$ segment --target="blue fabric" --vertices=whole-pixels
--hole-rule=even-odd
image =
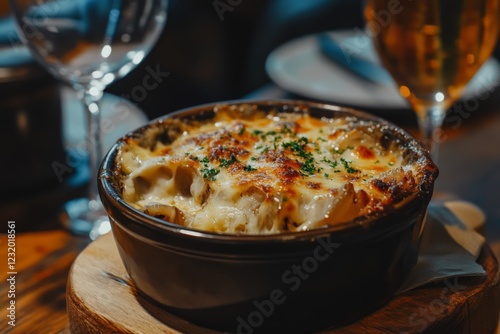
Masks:
[[[13,18],[10,17],[0,20],[0,68],[7,68],[20,67],[35,62],[28,49],[22,45],[17,32],[15,23]]]

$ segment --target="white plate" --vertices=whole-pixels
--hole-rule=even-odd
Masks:
[[[293,40],[279,47],[270,54],[266,62],[266,70],[270,78],[280,87],[292,93],[308,98],[355,107],[383,109],[409,109],[409,104],[399,93],[397,86],[389,76],[380,78],[378,82],[370,82],[359,77],[328,59],[320,51],[317,33]],[[370,38],[359,30],[342,30],[327,33],[335,39],[346,52],[346,58],[351,54],[370,60],[375,63],[380,64],[376,56]],[[462,100],[481,95],[485,90],[500,84],[500,66],[497,60],[492,58],[486,62],[469,84],[464,92]]]

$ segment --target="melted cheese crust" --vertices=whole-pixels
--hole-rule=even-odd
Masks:
[[[207,121],[195,121],[169,119],[142,134],[142,138],[129,138],[119,157],[122,175],[123,198],[131,205],[149,214],[193,229],[223,233],[265,234],[308,230],[348,222],[357,217],[379,211],[416,191],[420,176],[417,162],[407,162],[397,144],[383,145],[383,129],[378,123],[359,120],[353,117],[342,117],[331,119],[316,119],[305,113],[265,113],[254,109],[244,112],[226,107],[217,111],[214,118]]]

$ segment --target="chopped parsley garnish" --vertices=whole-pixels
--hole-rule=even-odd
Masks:
[[[209,164],[210,160],[206,155],[201,161],[200,159],[196,157],[192,157],[194,161],[199,161],[204,164],[204,168],[200,169],[200,173],[201,172],[204,179],[209,179],[207,180],[215,181],[216,177],[219,173],[220,172],[219,170],[214,168],[210,168],[208,164]]]
[[[325,157],[323,157],[322,162],[326,162],[331,168],[336,168],[338,165],[338,161],[332,161],[328,159]]]
[[[245,129],[243,126],[238,133],[238,135],[243,135],[245,133]]]
[[[342,155],[345,151],[345,149],[334,148],[333,151],[334,154]]]
[[[257,170],[257,168],[255,168],[249,165],[246,165],[244,168],[245,171],[250,172]]]
[[[306,162],[301,165],[301,175],[303,176],[307,176],[314,175],[315,172],[319,172],[320,170],[320,169],[315,167],[313,162],[306,161]]]
[[[309,142],[306,137],[302,137],[295,141],[287,142],[282,144],[283,148],[291,150],[295,155],[304,159],[305,160],[301,165],[301,176],[308,176],[312,175],[316,172],[320,172],[320,169],[315,167],[314,163],[315,163],[313,154],[307,151],[305,147]]]
[[[276,131],[271,131],[265,132],[261,130],[257,130],[257,129],[253,131],[252,134],[256,136],[260,136],[260,137],[262,141],[266,141],[267,140],[267,136],[274,136],[277,134]],[[280,139],[282,138],[280,137],[275,137],[274,140],[275,142]]]
[[[308,138],[304,137],[300,137],[297,141],[285,142],[287,143],[282,143],[282,145],[285,149],[289,149],[293,152],[298,154],[295,154],[302,157],[306,157],[308,155],[313,155],[305,150],[305,145],[309,144]]]
[[[212,181],[215,181],[215,177],[219,174],[220,170],[206,167],[206,168],[201,169],[200,171],[203,175],[203,178],[208,179]]]
[[[231,156],[229,160],[223,158],[219,160],[220,164],[220,167],[227,167],[238,161],[234,155],[235,154],[231,154]]]
[[[293,131],[286,125],[284,125],[282,130],[281,131],[282,134],[293,134]]]
[[[344,167],[348,173],[356,173],[361,171],[354,168],[350,165],[353,162],[348,161],[343,158],[340,159],[343,164]]]

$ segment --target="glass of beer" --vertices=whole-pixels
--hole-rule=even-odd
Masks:
[[[499,20],[499,0],[366,0],[365,15],[367,22],[367,29],[371,34],[375,48],[382,63],[397,83],[401,95],[407,99],[416,113],[422,136],[421,140],[427,147],[436,161],[438,154],[439,133],[448,108],[459,99],[464,88],[482,65],[491,55],[497,40]]]

